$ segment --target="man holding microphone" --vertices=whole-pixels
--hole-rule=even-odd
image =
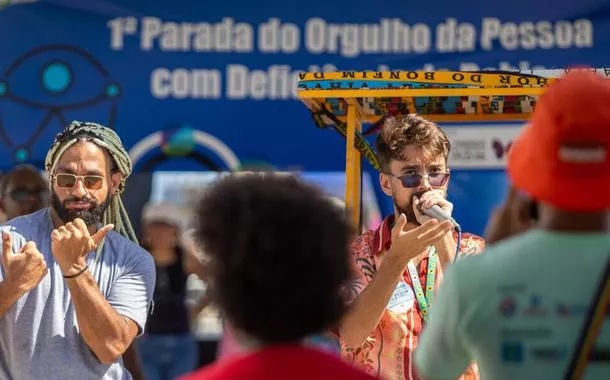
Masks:
[[[436,124],[412,114],[387,120],[377,138],[376,147],[381,165],[380,183],[384,193],[393,199],[395,212],[384,220],[378,230],[368,231],[355,240],[352,247],[353,268],[355,277],[347,293],[351,306],[339,329],[343,357],[376,376],[386,379],[420,379],[413,365],[413,354],[431,306],[444,269],[455,260],[457,252],[460,256],[479,253],[484,247],[483,238],[464,233],[458,247],[457,233],[451,220],[442,221],[426,216],[436,211],[450,216],[454,206],[447,200],[447,190],[450,174],[447,161],[451,145],[445,133]],[[471,367],[465,374],[469,378],[477,378],[476,367]]]

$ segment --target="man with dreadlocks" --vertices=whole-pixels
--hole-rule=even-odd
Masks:
[[[97,124],[74,122],[57,136],[45,162],[52,190],[52,206],[29,215],[13,219],[2,227],[2,267],[0,277],[0,379],[132,379],[121,360],[121,356],[137,335],[141,334],[145,325],[155,283],[154,263],[151,256],[138,245],[120,196],[125,186],[125,179],[131,174],[131,162],[116,132]]]

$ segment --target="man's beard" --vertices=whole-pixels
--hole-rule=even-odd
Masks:
[[[398,204],[396,200],[396,196],[393,196],[393,201],[399,215],[401,214],[405,214],[408,223],[418,225],[422,225],[417,220],[413,207],[414,199],[415,197],[419,198],[427,191],[419,191],[413,193],[410,197],[409,202],[401,205]]]
[[[81,218],[87,226],[94,225],[101,222],[103,214],[110,202],[110,196],[107,196],[105,200],[100,204],[97,203],[95,199],[86,197],[78,198],[74,197],[66,199],[62,203],[57,195],[53,192],[52,205],[60,219],[65,223],[71,222],[77,218]],[[89,209],[77,210],[71,210],[66,208],[67,202],[87,202],[92,205]]]

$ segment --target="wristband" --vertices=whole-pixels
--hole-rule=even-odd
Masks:
[[[84,268],[77,273],[73,275],[68,275],[70,276],[63,275],[64,278],[69,279],[77,277],[84,273],[88,268],[88,266],[87,264]]]

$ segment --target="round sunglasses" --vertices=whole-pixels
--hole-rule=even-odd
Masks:
[[[447,182],[450,176],[450,172],[435,172],[431,173],[424,174],[420,173],[410,173],[398,176],[391,173],[385,173],[400,180],[401,184],[406,188],[415,188],[420,186],[423,179],[426,178],[431,187],[440,187],[444,186]]]

